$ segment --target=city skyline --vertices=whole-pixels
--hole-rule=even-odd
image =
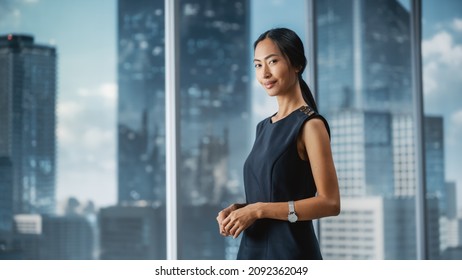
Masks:
[[[98,30],[102,36],[86,37],[71,33],[76,41],[55,39],[43,43],[33,32],[9,32],[3,35],[4,16],[12,16],[20,26],[22,13],[15,5],[23,5],[26,10],[49,4],[49,0],[1,1],[0,37],[26,45],[36,40],[34,55],[44,50],[51,50],[28,60],[27,52],[19,57],[31,65],[20,80],[6,79],[0,86],[13,84],[13,93],[3,94],[2,105],[10,105],[9,96],[21,101],[13,115],[1,110],[4,130],[8,131],[9,119],[22,120],[12,126],[25,135],[25,140],[12,140],[20,157],[11,161],[1,153],[8,145],[9,137],[0,138],[0,174],[7,174],[0,181],[0,189],[9,192],[8,185],[14,185],[13,212],[8,201],[0,200],[0,217],[17,213],[49,215],[13,216],[14,230],[8,222],[0,225],[6,232],[7,251],[33,259],[37,244],[43,246],[40,258],[90,258],[94,257],[120,258],[118,246],[131,246],[130,236],[125,233],[125,222],[138,225],[133,234],[160,241],[166,233],[164,206],[165,184],[164,171],[163,6],[145,8],[120,0],[117,5],[116,66],[93,55],[104,51],[104,33],[90,20],[81,25]],[[376,4],[365,0],[352,0],[343,2],[318,2],[318,105],[333,129],[332,147],[343,200],[350,203],[340,219],[328,218],[321,222],[321,238],[326,225],[334,234],[322,246],[333,249],[326,258],[413,258],[418,248],[413,237],[416,229],[415,204],[409,203],[416,194],[413,107],[412,101],[408,1],[377,0]],[[239,169],[253,138],[254,124],[274,112],[276,103],[256,84],[250,63],[252,39],[270,27],[286,26],[305,36],[308,11],[304,0],[290,7],[282,0],[273,0],[266,6],[262,2],[241,0],[214,2],[205,0],[195,3],[180,1],[180,43],[181,63],[179,87],[180,102],[178,127],[187,138],[180,138],[180,181],[178,185],[178,259],[234,259],[238,240],[223,239],[216,232],[215,213],[231,202],[243,200]],[[462,20],[459,15],[434,27],[427,22],[433,15],[422,19],[427,37],[422,41],[425,92],[424,131],[427,182],[425,228],[429,242],[426,247],[430,259],[454,255],[460,250],[458,218],[453,206],[461,206],[449,194],[461,194],[457,171],[458,133],[462,133],[462,112],[457,92],[462,87],[455,76],[441,77],[441,73],[462,67]],[[362,233],[371,232],[371,218],[384,226],[363,240],[374,243],[363,247],[362,257],[354,244],[349,255],[342,255],[343,242],[358,241],[356,223],[363,225]],[[47,238],[78,247],[76,240],[84,240],[89,249],[67,253],[46,243]],[[76,94],[54,88],[62,76],[66,87],[72,83],[95,80],[95,87],[78,87],[71,90]],[[288,21],[277,9],[301,9],[299,21]],[[55,181],[55,141],[58,141],[58,184],[51,189],[45,181]],[[369,199],[379,196],[376,207],[355,204],[354,199],[363,197]],[[43,154],[34,154],[37,130],[46,144]],[[94,203],[87,203],[89,212],[76,213],[79,201],[92,200],[100,210],[97,217]],[[152,209],[158,216],[134,211],[129,218],[123,212],[130,207]],[[22,230],[31,222],[44,228],[32,237]],[[163,249],[156,245],[150,249],[158,252],[141,258],[163,258]],[[55,217],[55,199],[68,202]],[[69,44],[83,55],[66,56]],[[101,247],[92,241],[98,230],[105,232],[100,235]],[[21,84],[39,76],[43,78],[22,88]],[[100,72],[117,66],[117,75]],[[55,99],[57,94],[57,130],[55,139]],[[446,89],[436,77],[448,83],[459,83]],[[74,69],[76,76],[71,76],[59,67]],[[337,234],[351,230],[349,240]],[[151,243],[143,241],[133,246],[139,249]],[[8,66],[1,71],[10,74],[17,70]],[[66,233],[74,228],[77,234],[68,238]],[[58,54],[58,71],[55,65],[55,48]],[[10,172],[19,166],[27,172]],[[39,176],[45,177],[44,183],[37,184]],[[110,196],[113,191],[119,197],[114,201]],[[271,13],[282,18],[266,18]],[[118,243],[118,238],[127,238],[126,242]],[[398,238],[400,230],[407,237]],[[424,6],[424,15],[431,5]],[[45,113],[33,115],[43,109]],[[58,11],[53,16],[63,16]]]
[[[1,1],[2,8],[2,19],[0,19],[0,33],[33,33],[37,42],[59,46],[58,100],[58,170],[57,197],[60,202],[71,196],[76,196],[82,201],[91,199],[99,206],[110,205],[116,202],[116,181],[111,174],[115,174],[115,105],[117,88],[115,84],[115,1],[84,2],[68,17],[64,17],[59,12],[52,16],[38,19],[39,15],[52,11],[64,11],[69,9],[69,4],[43,1]],[[461,66],[460,57],[462,38],[462,16],[459,12],[460,3],[453,1],[446,5],[437,6],[433,3],[424,1],[423,40],[424,77],[426,113],[430,115],[444,113],[444,125],[446,133],[446,177],[448,181],[455,181],[459,191],[462,180],[457,171],[457,153],[449,152],[459,147],[458,139],[462,132],[462,114],[455,90],[462,87],[455,74]],[[305,25],[292,17],[290,21],[281,13],[276,12],[274,7],[280,8],[284,1],[273,1],[266,6],[257,1],[252,1],[252,39],[266,28],[284,24],[302,33]],[[262,90],[258,89],[253,92],[255,120],[265,116],[274,108],[274,100],[267,98]],[[297,10],[299,15],[304,3],[300,1],[292,6],[284,8],[288,11]],[[59,27],[51,23],[60,20]],[[460,205],[462,195],[460,190],[458,196]],[[264,106],[255,105],[255,100],[262,101],[257,103]],[[274,14],[272,17],[260,15]],[[86,21],[81,20],[84,13]],[[258,16],[262,19],[255,23]],[[444,96],[439,92],[448,92]],[[103,108],[105,114],[99,114]],[[92,122],[97,117],[99,122]],[[94,73],[87,76],[85,72]]]

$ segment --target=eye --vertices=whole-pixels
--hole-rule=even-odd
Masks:
[[[256,69],[261,68],[261,64],[254,64],[254,66]]]
[[[277,63],[277,60],[275,59],[271,60],[269,62],[270,65]]]

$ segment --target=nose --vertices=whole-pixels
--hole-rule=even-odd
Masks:
[[[271,77],[271,72],[269,70],[269,66],[268,68],[265,64],[264,66],[263,64],[262,69],[263,67],[262,72],[262,78],[267,79],[270,77]]]

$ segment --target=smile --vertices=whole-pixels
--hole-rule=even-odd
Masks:
[[[263,85],[266,89],[270,89],[274,86],[276,82],[274,81],[270,81],[272,82],[267,82],[263,83]]]

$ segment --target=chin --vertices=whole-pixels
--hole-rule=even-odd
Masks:
[[[278,94],[278,92],[276,91],[270,90],[266,90],[265,88],[265,90],[268,95],[268,96],[273,97],[277,96]]]

